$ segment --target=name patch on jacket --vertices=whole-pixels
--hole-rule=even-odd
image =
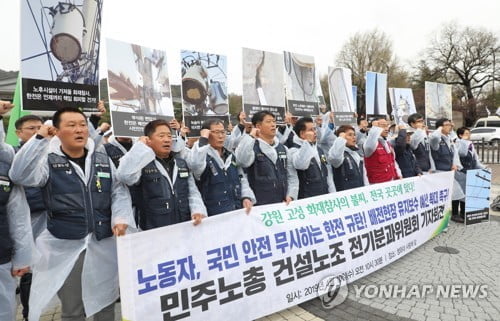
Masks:
[[[210,170],[211,171],[213,176],[217,176],[218,174],[218,172],[215,166],[212,161],[209,161],[208,163]]]
[[[110,173],[106,172],[97,172],[97,176],[100,178],[110,178]]]
[[[9,186],[10,184],[10,179],[6,176],[0,176],[0,186]]]
[[[10,192],[11,188],[11,184],[10,179],[6,176],[0,176],[0,186],[3,190],[3,191],[7,193]]]
[[[160,171],[156,168],[145,168],[144,171],[145,174],[154,174],[159,172]]]
[[[97,163],[96,162],[95,167],[101,167],[106,168],[110,167],[110,165],[106,163]]]
[[[68,170],[70,170],[70,164],[68,163],[51,163],[53,164],[49,164],[51,165],[53,169]]]
[[[189,170],[187,168],[183,168],[179,167],[178,169],[179,177],[182,178],[187,178],[189,175]]]

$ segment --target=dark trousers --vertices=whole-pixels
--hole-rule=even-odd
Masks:
[[[23,307],[22,313],[23,317],[23,318],[27,319],[28,318],[29,308],[29,301],[30,291],[32,279],[32,273],[26,273],[21,277],[20,284],[20,300]]]
[[[458,216],[462,218],[465,218],[465,202],[457,200],[453,200],[452,203],[452,216]],[[459,209],[460,207],[460,211]]]
[[[58,292],[59,300],[60,298],[62,304],[61,309],[61,321],[85,321],[84,305],[82,299],[82,292],[81,279],[84,261],[85,251],[83,251],[80,255],[73,268],[62,287]],[[94,315],[94,321],[114,321],[114,302]]]

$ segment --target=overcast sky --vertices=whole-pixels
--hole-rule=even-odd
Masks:
[[[490,30],[500,37],[500,0],[425,0],[415,1],[369,0],[364,1],[274,0],[183,1],[173,0],[104,0],[103,36],[166,50],[171,84],[180,83],[180,49],[186,49],[228,55],[229,92],[241,92],[241,47],[280,52],[284,50],[315,56],[318,68],[323,75],[329,66],[334,66],[335,56],[344,42],[356,32],[377,28],[387,33],[393,41],[394,51],[401,60],[408,64],[417,59],[434,33],[443,23],[453,21],[466,25],[480,26]],[[19,30],[20,2],[25,0],[0,0],[0,10],[2,14],[0,68],[6,70],[19,70]],[[105,62],[102,58],[100,78],[104,77]]]

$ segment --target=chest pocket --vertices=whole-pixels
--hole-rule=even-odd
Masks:
[[[392,155],[386,151],[386,149],[382,146],[378,146],[375,151],[375,155],[376,154],[379,156],[376,158],[379,163],[384,164],[391,160],[392,159]]]
[[[118,168],[120,164],[120,162],[122,155],[117,154],[113,154],[115,155],[111,156],[111,159],[114,164],[116,168]]]
[[[0,202],[6,204],[8,200],[10,191],[11,191],[12,185],[11,181],[10,181],[9,177],[5,176],[0,176]]]
[[[287,155],[286,151],[277,151],[278,160],[283,162],[283,164],[286,164],[287,159]]]
[[[188,188],[188,180],[190,176],[190,173],[188,168],[184,166],[180,165],[180,167],[178,164],[177,182],[176,180],[175,185],[177,190],[177,194],[179,194],[183,197],[187,197],[189,193]]]
[[[287,155],[286,150],[281,150],[283,151],[277,151],[278,156],[277,160],[277,164],[278,164],[282,165],[286,170],[287,166]]]
[[[306,170],[307,180],[311,183],[321,182],[322,180],[323,173],[322,172],[322,163],[318,163],[316,159],[312,158],[310,165],[310,167]]]
[[[270,178],[273,179],[275,178],[274,171],[275,173],[275,169],[270,159],[268,159],[266,155],[260,153],[256,155],[256,159],[255,163],[257,167],[256,180],[256,181],[268,179]]]
[[[178,167],[178,173],[177,178],[180,179],[186,179],[186,181],[189,177],[189,169],[187,168],[182,167]]]
[[[218,170],[218,166],[215,164],[213,160],[209,160],[207,163],[207,168],[205,168],[209,171],[210,175],[210,179],[211,183],[216,184],[221,184],[225,183],[225,176],[228,174],[223,170]]]
[[[69,163],[53,163],[49,165],[52,167],[52,171],[51,175],[53,179],[51,181],[51,185],[52,193],[56,194],[77,193],[80,191],[80,186],[76,186],[74,183],[75,181],[73,175],[76,175],[75,171]]]
[[[143,173],[142,177],[143,183],[143,189],[145,194],[148,195],[148,198],[161,198],[166,199],[170,198],[170,194],[169,190],[170,188],[167,180],[162,175],[157,168],[148,167],[143,169]]]

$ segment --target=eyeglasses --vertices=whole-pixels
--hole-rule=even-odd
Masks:
[[[29,127],[25,127],[21,128],[23,131],[24,129],[33,131],[34,130],[40,130],[41,126],[31,126]]]
[[[215,135],[225,135],[226,133],[225,131],[221,130],[211,130],[210,132]]]

